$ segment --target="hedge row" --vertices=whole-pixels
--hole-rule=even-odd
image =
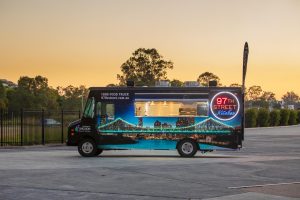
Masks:
[[[260,127],[275,126],[279,126],[279,125],[283,126],[300,124],[300,111],[290,110],[286,109],[276,110],[272,110],[270,113],[268,109],[263,109],[265,108],[259,109],[254,108],[252,109],[247,109],[245,113],[245,126],[248,127]]]

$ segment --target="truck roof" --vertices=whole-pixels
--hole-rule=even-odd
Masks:
[[[211,90],[219,91],[230,90],[234,90],[241,91],[242,88],[240,87],[143,87],[139,86],[129,87],[126,86],[122,87],[90,87],[89,90],[92,91],[197,91],[208,92]]]

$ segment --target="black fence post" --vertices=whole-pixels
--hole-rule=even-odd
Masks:
[[[44,120],[44,109],[42,109],[42,145],[45,145],[45,133]]]
[[[21,142],[20,140],[21,146],[23,146],[23,119],[24,115],[23,110],[22,108],[20,111],[20,138]]]
[[[64,141],[64,112],[62,108],[61,113],[61,142],[63,145]]]
[[[0,122],[0,124],[1,128],[0,126],[1,131],[0,129],[1,133],[1,140],[0,138],[1,142],[1,146],[3,146],[3,109],[1,109],[0,113],[1,111],[0,116],[1,114],[0,119],[1,117]]]

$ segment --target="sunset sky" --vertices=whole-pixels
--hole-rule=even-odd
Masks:
[[[89,86],[104,86],[110,83],[117,83],[116,75],[120,72],[120,65],[126,61],[137,48],[156,48],[163,57],[174,62],[174,69],[168,72],[168,77],[184,81],[189,80],[196,80],[200,73],[207,71],[212,72],[219,76],[222,84],[241,83],[243,44],[248,41],[250,50],[246,83],[248,87],[252,85],[260,85],[264,90],[276,92],[276,98],[281,98],[282,94],[292,90],[300,95],[300,0],[294,0],[198,0],[90,0],[86,1],[72,0],[0,0],[0,77],[16,82],[20,76],[32,76],[40,75],[48,77],[50,86],[84,85]]]

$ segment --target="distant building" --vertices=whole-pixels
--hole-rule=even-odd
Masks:
[[[172,125],[168,123],[163,123],[162,126],[162,128],[172,128]]]
[[[287,108],[291,110],[300,110],[300,102],[296,102],[298,103],[295,103],[287,105]]]
[[[179,117],[176,123],[176,127],[183,127],[190,126],[195,124],[195,120],[194,117]]]
[[[285,108],[291,110],[300,110],[300,102],[282,102],[282,108]]]
[[[140,117],[138,119],[138,125],[139,127],[143,127],[143,119],[144,118]]]
[[[157,120],[154,122],[154,128],[161,128],[161,122]]]
[[[0,81],[4,87],[12,88],[16,88],[18,85],[11,81],[4,79],[0,79]]]
[[[290,110],[295,110],[295,106],[293,105],[287,105],[287,108]]]

